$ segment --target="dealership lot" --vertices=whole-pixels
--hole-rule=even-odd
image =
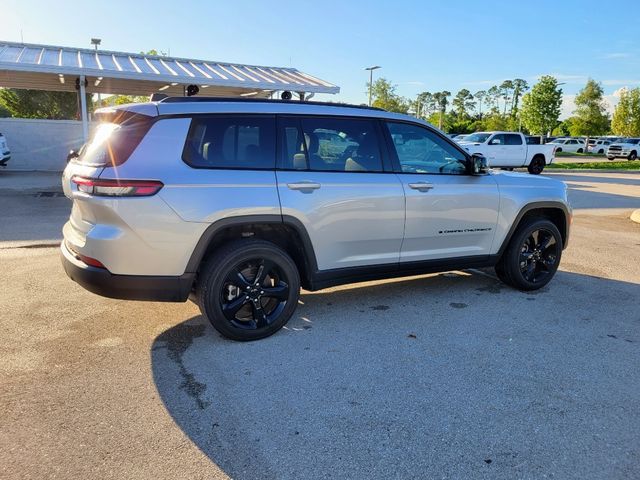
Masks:
[[[0,191],[0,256],[2,293],[0,367],[0,478],[302,478],[637,478],[640,474],[640,268],[640,226],[627,218],[632,210],[640,208],[640,173],[549,173],[569,183],[575,215],[571,238],[557,277],[543,290],[527,294],[506,288],[488,271],[465,271],[345,286],[302,295],[300,308],[285,330],[263,341],[242,344],[224,340],[201,318],[195,305],[128,302],[106,299],[89,294],[64,276],[55,246],[70,202],[47,188]]]

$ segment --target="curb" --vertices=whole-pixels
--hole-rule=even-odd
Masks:
[[[636,209],[638,210],[633,211],[630,217],[630,218],[632,221],[640,224],[640,209]]]

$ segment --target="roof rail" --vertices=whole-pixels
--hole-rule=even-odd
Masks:
[[[225,97],[215,97],[193,96],[187,97],[169,96],[159,101],[162,103],[189,103],[212,102],[254,103],[278,103],[285,104],[308,105],[343,107],[363,109],[372,110],[383,111],[385,110],[377,107],[372,107],[365,105],[357,105],[345,103],[326,102],[316,101],[285,100],[277,99],[251,98]]]

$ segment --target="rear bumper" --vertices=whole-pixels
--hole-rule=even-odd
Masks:
[[[194,273],[186,273],[180,276],[155,276],[115,275],[105,269],[89,266],[74,256],[62,241],[61,248],[61,258],[64,269],[68,277],[90,292],[106,297],[120,299],[131,300],[177,302],[185,302],[190,294],[195,277]]]

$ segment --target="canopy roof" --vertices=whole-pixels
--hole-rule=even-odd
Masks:
[[[293,92],[338,93],[339,87],[293,68],[257,66],[161,56],[55,46],[19,43],[0,41],[0,87],[60,91],[76,91],[76,80],[81,74],[87,78],[86,92],[138,95],[148,95],[155,92],[162,92],[171,95],[182,95],[184,86],[192,84],[199,86],[203,95],[212,96],[267,96],[274,91],[288,90]]]

